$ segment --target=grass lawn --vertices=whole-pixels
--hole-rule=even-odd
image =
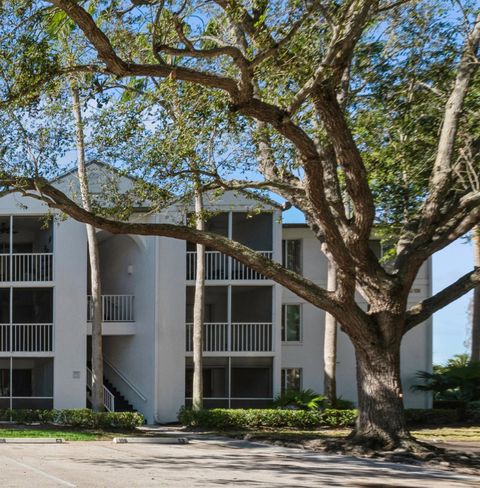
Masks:
[[[150,436],[156,434],[144,432],[112,432],[76,429],[72,428],[40,425],[35,426],[17,425],[0,425],[0,438],[26,437],[37,438],[62,438],[68,441],[81,441],[110,440],[116,436],[134,435],[139,436]],[[303,431],[290,429],[278,429],[274,430],[240,431],[216,432],[218,434],[239,438],[247,437],[252,440],[274,440],[300,443],[312,440],[332,439],[345,437],[352,431],[348,429],[324,429]],[[412,429],[412,434],[420,440],[441,442],[458,441],[480,443],[480,426],[448,426],[450,427],[427,428],[420,428]]]
[[[273,440],[297,442],[320,439],[344,438],[351,432],[351,429],[327,429],[304,431],[285,429],[279,429],[277,430],[267,430],[235,432],[224,432],[223,434],[235,437],[243,437],[246,435],[253,440]],[[480,426],[471,426],[467,427],[459,426],[453,426],[451,427],[427,428],[418,428],[412,429],[412,434],[420,440],[429,441],[441,441],[443,442],[454,441],[480,442]]]
[[[472,426],[468,427],[447,427],[415,429],[411,432],[414,436],[422,440],[431,441],[435,440],[442,441],[459,441],[480,442],[480,426]]]
[[[111,439],[115,434],[104,432],[72,429],[66,428],[43,427],[27,426],[10,426],[6,427],[0,427],[0,438],[62,438],[68,441],[82,441],[105,440]]]

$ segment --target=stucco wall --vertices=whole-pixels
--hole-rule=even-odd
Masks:
[[[155,417],[157,421],[166,422],[175,421],[178,410],[184,404],[185,392],[185,346],[186,342],[185,321],[185,306],[186,246],[185,242],[167,238],[159,238],[157,242],[158,271],[157,282],[157,301],[156,305],[157,321],[157,330],[155,342],[157,350],[157,358],[156,369],[157,373],[156,386],[156,392],[157,404]]]
[[[53,227],[54,237],[54,273],[53,292],[54,352],[44,356],[54,356],[54,408],[75,408],[84,407],[86,402],[85,388],[86,342],[86,238],[84,225],[71,220],[56,219]],[[2,197],[1,215],[44,215],[48,213],[47,207],[38,201],[14,194]],[[32,282],[21,287],[35,287],[42,286],[37,283]],[[23,355],[28,357],[28,352]]]
[[[283,303],[300,303],[302,307],[302,315],[303,335],[301,343],[282,343],[282,368],[303,368],[303,388],[310,388],[318,392],[323,392],[323,354],[325,313],[304,301],[288,290],[283,289]],[[405,402],[406,406],[412,408],[427,408],[431,405],[430,395],[426,393],[412,392],[409,387],[416,382],[415,373],[419,370],[430,370],[432,358],[431,345],[431,320],[410,331],[403,339],[401,354],[401,368]],[[298,228],[284,228],[283,235],[284,239],[302,239],[302,255],[304,275],[321,286],[326,286],[327,274],[327,260],[321,252],[318,242],[307,228]],[[345,399],[356,401],[357,397],[356,386],[354,350],[350,340],[343,332],[339,331],[337,351],[337,394]],[[412,289],[411,304],[428,296],[430,285],[430,266],[428,262],[422,268]],[[364,302],[358,297],[361,305],[365,306]]]
[[[54,408],[73,408],[84,407],[86,403],[86,391],[85,387],[86,377],[86,290],[87,259],[85,226],[69,219],[55,224],[54,231],[55,286],[54,293],[55,352],[54,369]]]
[[[153,338],[155,334],[155,265],[155,237],[140,238],[123,235],[115,235],[104,239],[100,246],[100,252],[103,294],[134,294],[135,335],[104,336],[104,356],[106,361],[111,364],[121,373],[119,377],[106,367],[105,374],[111,382],[134,407],[152,421],[154,410],[155,351]],[[128,385],[133,385],[146,400]]]

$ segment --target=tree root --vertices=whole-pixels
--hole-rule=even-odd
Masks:
[[[454,470],[461,473],[480,475],[480,454],[473,452],[459,451],[436,446],[427,442],[417,440],[408,433],[404,436],[397,438],[394,444],[387,445],[384,440],[379,440],[378,436],[368,435],[358,435],[355,431],[347,437],[325,437],[325,431],[317,438],[311,437],[302,439],[297,436],[277,435],[273,432],[269,436],[262,435],[258,437],[253,434],[248,434],[243,438],[250,441],[260,441],[291,448],[301,448],[318,452],[325,452],[360,457],[365,457],[389,462],[419,465],[426,465],[435,469],[441,469]]]
[[[351,434],[346,438],[347,444],[345,445],[350,445],[352,449],[357,449],[367,451],[403,451],[413,453],[420,453],[431,452],[437,448],[426,443],[419,441],[412,437],[408,431],[403,432],[392,435],[380,430],[375,430],[364,432],[360,432],[353,430]]]
[[[328,439],[320,442],[316,441],[304,445],[305,448],[339,454],[380,459],[390,462],[421,465],[426,464],[436,468],[449,469],[454,469],[461,472],[477,474],[480,472],[480,458],[479,454],[459,452],[442,448],[428,443],[417,440],[410,435],[397,439],[394,444],[384,444],[377,437],[359,436],[353,432],[349,437],[341,439]]]

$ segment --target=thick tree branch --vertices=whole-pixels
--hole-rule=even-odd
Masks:
[[[199,84],[204,86],[222,89],[228,92],[232,98],[237,99],[239,94],[238,88],[236,83],[233,79],[183,67],[171,66],[164,64],[151,65],[127,63],[118,56],[112,46],[108,38],[96,24],[92,17],[78,4],[72,0],[48,0],[54,5],[64,11],[79,27],[97,52],[100,58],[105,64],[109,72],[120,77],[137,76],[170,77]]]
[[[26,196],[43,201],[50,207],[59,210],[77,221],[92,225],[97,228],[105,230],[113,234],[133,234],[149,236],[163,236],[203,244],[234,258],[258,272],[284,286],[302,298],[316,306],[327,311],[339,319],[344,313],[344,308],[347,304],[339,300],[333,292],[329,292],[300,275],[288,270],[279,264],[269,259],[241,244],[225,237],[211,232],[201,231],[183,225],[148,223],[121,222],[108,219],[87,211],[45,180],[24,178],[18,180],[4,176],[0,181],[0,186],[6,190],[10,187]],[[367,314],[354,303],[353,298],[348,307],[353,309],[352,314],[353,321],[363,327],[369,319]]]
[[[470,291],[474,288],[480,285],[480,268],[477,268],[466,274],[443,290],[431,297],[417,304],[408,310],[406,317],[406,326],[408,330],[419,324],[429,318],[432,314],[446,306]]]
[[[186,35],[184,31],[184,25],[176,14],[173,18],[178,36],[180,40],[187,48],[178,48],[167,45],[154,43],[154,49],[157,56],[162,52],[175,56],[184,56],[205,59],[213,59],[224,56],[230,57],[239,70],[241,75],[241,86],[242,98],[247,99],[252,97],[253,93],[253,69],[248,59],[245,58],[241,50],[234,46],[225,45],[221,47],[206,49],[196,49],[193,42]]]
[[[290,114],[295,114],[312,92],[328,79],[330,82],[331,86],[336,86],[340,80],[348,63],[351,58],[353,50],[365,27],[366,22],[370,18],[370,14],[375,10],[378,4],[378,0],[354,0],[348,4],[344,14],[339,16],[332,38],[326,53],[322,61],[316,71],[297,93],[286,111]]]
[[[463,113],[463,104],[475,72],[479,64],[476,55],[480,41],[480,14],[478,14],[473,27],[466,40],[461,60],[458,68],[454,86],[447,102],[435,160],[429,184],[429,195],[426,200],[422,212],[423,216],[420,226],[420,232],[432,228],[432,224],[437,219],[441,209],[443,199],[451,187],[453,168],[452,160],[455,148],[456,137],[459,123]]]
[[[402,237],[408,241],[407,250],[415,249],[415,253],[402,249],[397,256],[395,262],[395,266],[403,273],[409,272],[410,281],[413,280],[419,267],[428,257],[444,248],[467,233],[480,223],[480,192],[471,192],[453,200],[448,211],[443,214],[440,224],[430,232],[430,240],[425,240],[425,234],[418,234],[415,225],[410,232],[407,228]]]
[[[332,143],[337,160],[344,172],[347,191],[351,199],[354,209],[355,232],[358,239],[363,241],[370,236],[375,212],[373,198],[369,187],[366,169],[361,156],[337,99],[336,94],[332,87],[326,86],[318,90],[315,96],[315,106],[319,113],[324,127]]]

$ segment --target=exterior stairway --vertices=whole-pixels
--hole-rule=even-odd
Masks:
[[[133,407],[117,389],[104,377],[104,386],[114,395],[115,401],[115,412],[134,412],[135,410]]]
[[[112,411],[121,412],[132,412],[136,411],[133,407],[112,383],[108,379],[104,377],[103,379],[104,393],[105,403],[105,407],[107,411]],[[87,407],[91,408],[90,396],[91,398],[91,378],[87,380]],[[87,363],[87,375],[91,374],[91,363]],[[112,402],[112,396],[114,401]]]

